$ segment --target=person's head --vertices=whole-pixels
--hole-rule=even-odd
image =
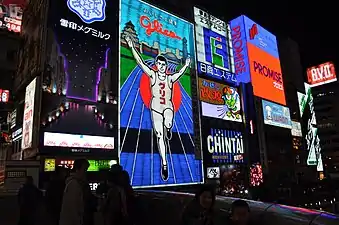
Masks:
[[[87,170],[88,169],[90,165],[88,161],[85,159],[77,159],[76,161],[75,159],[73,166],[73,170],[76,174],[77,176],[81,177],[85,177]]]
[[[68,173],[66,168],[59,166],[55,168],[55,174],[57,179],[65,179],[67,177]]]
[[[125,170],[123,170],[120,174],[120,184],[124,187],[126,187],[130,185],[130,177],[127,171]]]
[[[215,200],[215,192],[213,186],[203,185],[198,191],[195,195],[195,199],[199,202],[200,206],[204,208],[204,209],[211,210],[214,204]]]
[[[123,170],[122,166],[118,164],[115,164],[111,166],[110,171],[114,173],[118,172],[118,173],[122,171],[123,171]]]
[[[25,184],[32,185],[34,182],[33,177],[31,176],[26,176],[25,183]]]
[[[250,214],[250,210],[249,206],[247,202],[243,200],[237,200],[233,202],[231,208],[231,220],[236,224],[242,225],[246,225],[248,222]]]
[[[157,69],[160,73],[166,73],[168,63],[166,58],[164,56],[160,55],[159,54],[156,58],[155,62]]]

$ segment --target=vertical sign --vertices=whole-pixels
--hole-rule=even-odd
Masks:
[[[194,74],[195,64],[194,25],[190,23],[140,0],[120,0],[120,7],[120,132],[120,164],[129,172],[131,179],[131,184],[135,187],[174,185],[197,183],[202,182],[202,161],[195,157],[194,129],[191,82],[191,74]]]
[[[217,79],[224,80],[228,82],[233,84],[237,83],[237,79],[234,73],[234,67],[232,47],[232,43],[230,39],[231,34],[230,33],[229,25],[223,21],[217,18],[198,8],[194,7],[196,42],[197,48],[198,70],[199,74],[205,74],[208,76],[213,77]]]
[[[35,96],[37,78],[33,78],[35,79],[26,87],[25,100],[24,108],[23,127],[23,139],[21,147],[22,150],[33,147],[32,146],[33,121]]]

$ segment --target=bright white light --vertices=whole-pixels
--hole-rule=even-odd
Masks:
[[[101,119],[104,119],[104,114],[102,114],[101,117]]]
[[[245,194],[248,194],[248,190],[245,190]]]
[[[57,118],[58,117],[60,116],[60,112],[58,110],[56,113]]]
[[[97,108],[95,108],[94,111],[96,114],[98,112]]]
[[[50,115],[48,118],[49,123],[50,122],[52,121],[52,117]]]

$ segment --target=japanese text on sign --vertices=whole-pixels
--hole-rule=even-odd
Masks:
[[[104,33],[95,29],[82,25],[80,25],[74,22],[69,21],[65,19],[61,19],[60,21],[60,25],[63,27],[75,30],[75,31],[82,32],[86,34],[89,34],[95,37],[100,38],[106,40],[110,39],[110,34]]]
[[[198,62],[198,72],[201,73],[206,73],[206,75],[209,75],[218,79],[224,80],[230,82],[237,82],[235,75],[229,72],[204,63],[200,62]]]

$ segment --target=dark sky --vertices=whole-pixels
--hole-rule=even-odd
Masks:
[[[339,16],[339,10],[335,11],[336,8],[333,1],[323,0],[324,1],[304,2],[287,0],[283,1],[229,0],[214,1],[210,0],[149,0],[157,5],[161,5],[169,9],[182,16],[192,19],[192,11],[189,11],[194,4],[216,16],[228,20],[232,19],[242,14],[244,14],[276,35],[281,36],[289,37],[298,42],[300,49],[302,62],[304,69],[309,66],[328,61],[332,61],[339,63],[338,57],[336,53],[339,49],[337,41],[336,28],[339,24],[335,22]]]

